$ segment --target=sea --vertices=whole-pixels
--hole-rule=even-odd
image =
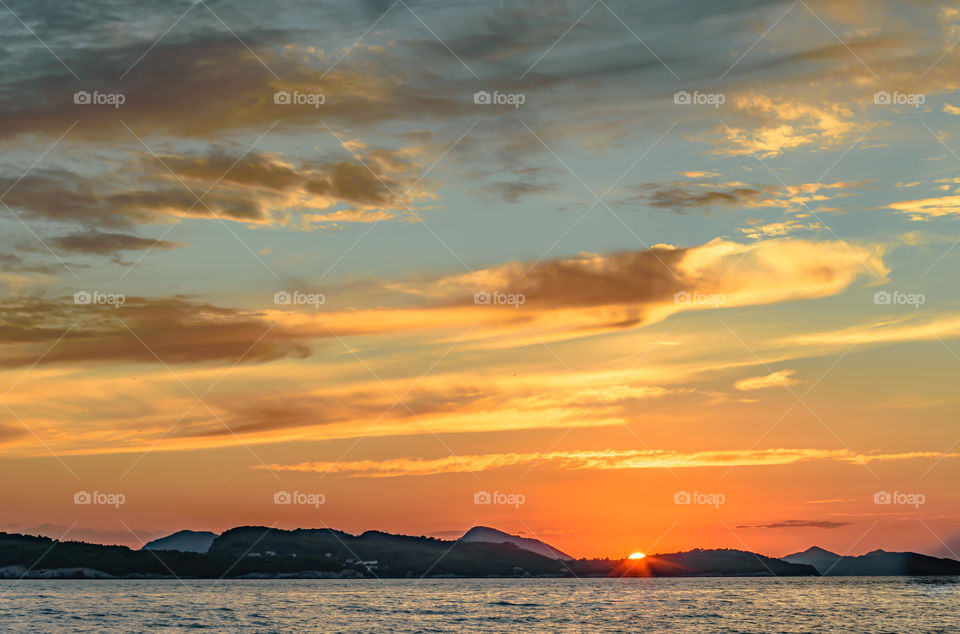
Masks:
[[[642,632],[960,632],[960,578],[851,578],[729,578],[579,579],[269,580],[27,580],[0,582],[0,631],[7,632],[316,632]]]

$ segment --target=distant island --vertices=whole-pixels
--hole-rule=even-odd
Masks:
[[[890,552],[879,549],[857,557],[842,556],[818,547],[812,547],[806,551],[786,556],[783,560],[792,563],[813,565],[822,576],[900,576],[904,575],[915,576],[947,576],[960,575],[960,562],[950,559],[938,558],[911,552]]]
[[[457,540],[369,531],[356,535],[332,529],[307,529],[285,530],[244,525],[221,533],[182,531],[148,543],[140,550],[0,532],[0,579],[205,578],[263,579],[276,578],[376,578],[595,577],[814,576],[916,575],[960,575],[960,562],[913,553],[896,553],[879,550],[857,557],[842,556],[816,547],[780,559],[745,551],[725,549],[702,549],[621,559],[576,559],[539,540],[513,535],[488,527],[473,527]]]

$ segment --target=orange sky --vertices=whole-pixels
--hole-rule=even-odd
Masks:
[[[0,426],[2,530],[133,546],[183,528],[219,531],[245,524],[456,536],[478,523],[542,539],[575,556],[621,556],[705,547],[741,548],[778,556],[816,545],[851,555],[882,547],[953,556],[960,546],[956,375],[960,367],[960,313],[956,292],[960,85],[960,11],[947,7],[853,0],[725,6],[704,2],[651,9],[624,1],[586,7],[538,5],[380,8],[370,3],[272,9],[245,3],[187,17],[127,7],[80,24],[48,7],[23,7],[31,31],[11,31],[2,102],[0,200],[9,212],[0,231]],[[322,505],[275,503],[282,492],[323,495]],[[80,492],[123,496],[120,505],[75,503]]]

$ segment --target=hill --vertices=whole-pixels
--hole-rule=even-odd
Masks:
[[[642,559],[562,559],[553,548],[546,557],[509,541],[496,543],[483,541],[447,540],[370,531],[356,535],[332,529],[304,529],[288,530],[248,526],[231,529],[214,539],[207,553],[160,549],[132,550],[123,546],[107,546],[0,532],[0,578],[325,578],[518,577],[532,576],[553,577],[817,576],[818,568],[834,558],[835,566],[822,568],[829,575],[960,575],[960,562],[911,553],[892,553],[880,550],[858,557],[842,557],[818,548],[788,556],[790,562],[740,550],[716,549],[650,555]],[[521,539],[493,529],[485,529],[479,537]]]
[[[726,549],[715,549],[709,550],[695,549],[684,552],[651,555],[639,560],[626,560],[618,567],[617,574],[625,576],[676,577],[697,576],[817,576],[818,572],[813,566],[791,563],[746,551]]]
[[[379,531],[368,531],[358,536],[331,529],[308,529],[284,530],[259,527],[240,527],[224,532],[213,544],[210,554],[227,553],[233,556],[309,559],[324,565],[324,569],[339,570],[347,566],[379,576],[399,577],[442,576],[473,576],[560,575],[563,569],[555,561],[508,543],[499,544],[442,540],[434,538],[396,535]]]
[[[140,550],[171,550],[184,552],[207,553],[214,541],[218,536],[215,532],[203,531],[181,530],[168,536],[151,541],[144,545]]]
[[[537,539],[516,536],[493,528],[482,526],[475,526],[467,531],[459,540],[465,542],[510,543],[524,550],[536,553],[551,559],[573,560],[574,558]]]
[[[800,553],[796,553],[782,558],[785,561],[792,563],[805,564],[814,566],[821,575],[834,567],[841,556],[816,546],[814,546]]]
[[[960,562],[950,559],[938,558],[911,552],[890,552],[879,549],[858,557],[842,556],[815,547],[803,552],[787,556],[783,560],[798,563],[807,563],[816,567],[821,574],[832,576],[903,576],[960,575]]]

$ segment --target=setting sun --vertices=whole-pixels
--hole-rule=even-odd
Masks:
[[[630,554],[628,558],[632,560],[637,560],[645,558],[645,554],[640,552],[637,552]]]

